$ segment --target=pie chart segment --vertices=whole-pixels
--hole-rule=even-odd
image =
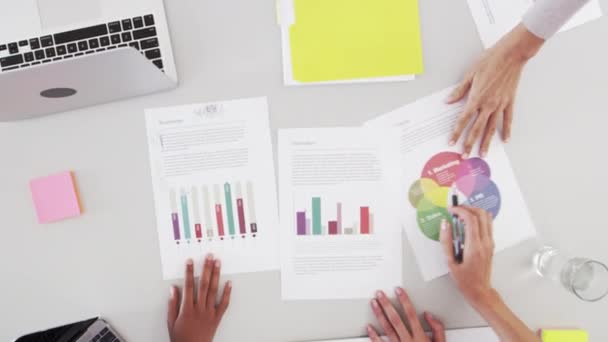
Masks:
[[[450,220],[451,216],[447,209],[447,208],[436,206],[426,199],[422,199],[418,208],[417,209],[417,219],[419,227],[425,236],[432,240],[439,241],[440,228],[442,220]]]
[[[463,204],[483,209],[491,213],[494,219],[496,218],[500,210],[501,204],[501,199],[499,191],[497,187],[494,182],[490,181],[484,188],[474,191]]]
[[[468,175],[476,176],[478,175],[482,175],[488,178],[491,178],[491,171],[489,165],[483,159],[479,158],[472,158],[465,160],[461,163],[459,168],[457,172],[457,177],[458,179]]]
[[[420,178],[429,178],[435,181],[438,185],[450,187],[452,183],[456,180],[458,171],[459,170],[462,159],[460,154],[453,152],[442,152],[437,154],[428,161],[424,167]]]

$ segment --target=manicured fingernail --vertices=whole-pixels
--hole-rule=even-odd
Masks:
[[[446,231],[447,229],[447,220],[443,219],[441,222],[441,229],[442,231]]]
[[[400,295],[404,294],[404,290],[400,287],[396,287],[395,289],[395,293],[399,295]]]
[[[481,158],[485,158],[487,156],[487,152],[486,151],[482,151],[480,155]]]
[[[510,139],[510,137],[508,137],[504,139],[505,144],[506,143],[509,143]]]
[[[448,146],[454,146],[456,142],[454,140],[450,140],[448,144],[450,145]]]
[[[207,260],[212,260],[213,258],[213,254],[207,254],[206,259]]]
[[[193,261],[192,259],[187,259],[186,263],[188,266],[192,266],[194,262]]]
[[[367,328],[368,335],[370,335],[374,332],[372,332],[372,329],[369,325]]]
[[[427,318],[433,320],[434,318],[434,317],[431,313],[427,312],[424,313],[427,315]]]
[[[378,308],[379,307],[378,302],[374,299],[375,300],[371,300],[371,304],[374,308]]]
[[[468,159],[469,155],[466,151],[465,153],[462,154],[462,159]]]
[[[219,259],[215,261],[215,266],[216,268],[220,268],[221,266],[221,262]]]
[[[175,288],[176,287],[172,286],[170,288],[170,296],[173,297],[175,296]]]
[[[381,298],[385,295],[384,294],[382,291],[377,291],[376,294],[376,298],[380,299]]]
[[[227,285],[228,287],[232,287],[232,281],[227,281]]]

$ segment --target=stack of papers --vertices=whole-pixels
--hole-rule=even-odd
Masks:
[[[423,66],[418,7],[417,0],[279,0],[279,22],[281,26],[283,49],[284,71],[284,80],[287,85],[296,85],[320,83],[366,82],[412,80],[415,75],[423,72]]]
[[[484,327],[482,328],[478,328],[460,329],[450,330],[446,331],[446,340],[449,342],[469,342],[471,341],[496,342],[500,341],[492,329],[488,327]],[[367,342],[371,339],[367,338],[359,338],[336,340],[316,341],[319,342]],[[383,337],[383,341],[387,341],[389,340]]]

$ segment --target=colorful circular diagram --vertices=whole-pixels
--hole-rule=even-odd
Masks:
[[[457,196],[460,204],[485,209],[496,218],[499,213],[501,205],[501,198],[499,190],[495,183],[491,180],[491,170],[488,164],[482,159],[478,158],[462,159],[460,154],[453,152],[441,152],[432,157],[425,165],[421,174],[421,178],[415,181],[409,189],[409,202],[417,210],[417,223],[422,233],[430,239],[438,241],[441,222],[445,219],[451,222],[452,218],[448,210],[453,195]]]

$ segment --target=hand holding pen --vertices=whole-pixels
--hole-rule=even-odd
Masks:
[[[455,253],[453,230],[451,225],[446,219],[442,223],[440,237],[443,248],[446,255],[451,274],[458,287],[466,298],[473,303],[483,299],[492,289],[490,282],[494,249],[492,226],[492,215],[481,209],[464,206],[450,207],[450,212],[464,222],[464,229],[466,238],[462,252],[462,262],[459,263]]]

